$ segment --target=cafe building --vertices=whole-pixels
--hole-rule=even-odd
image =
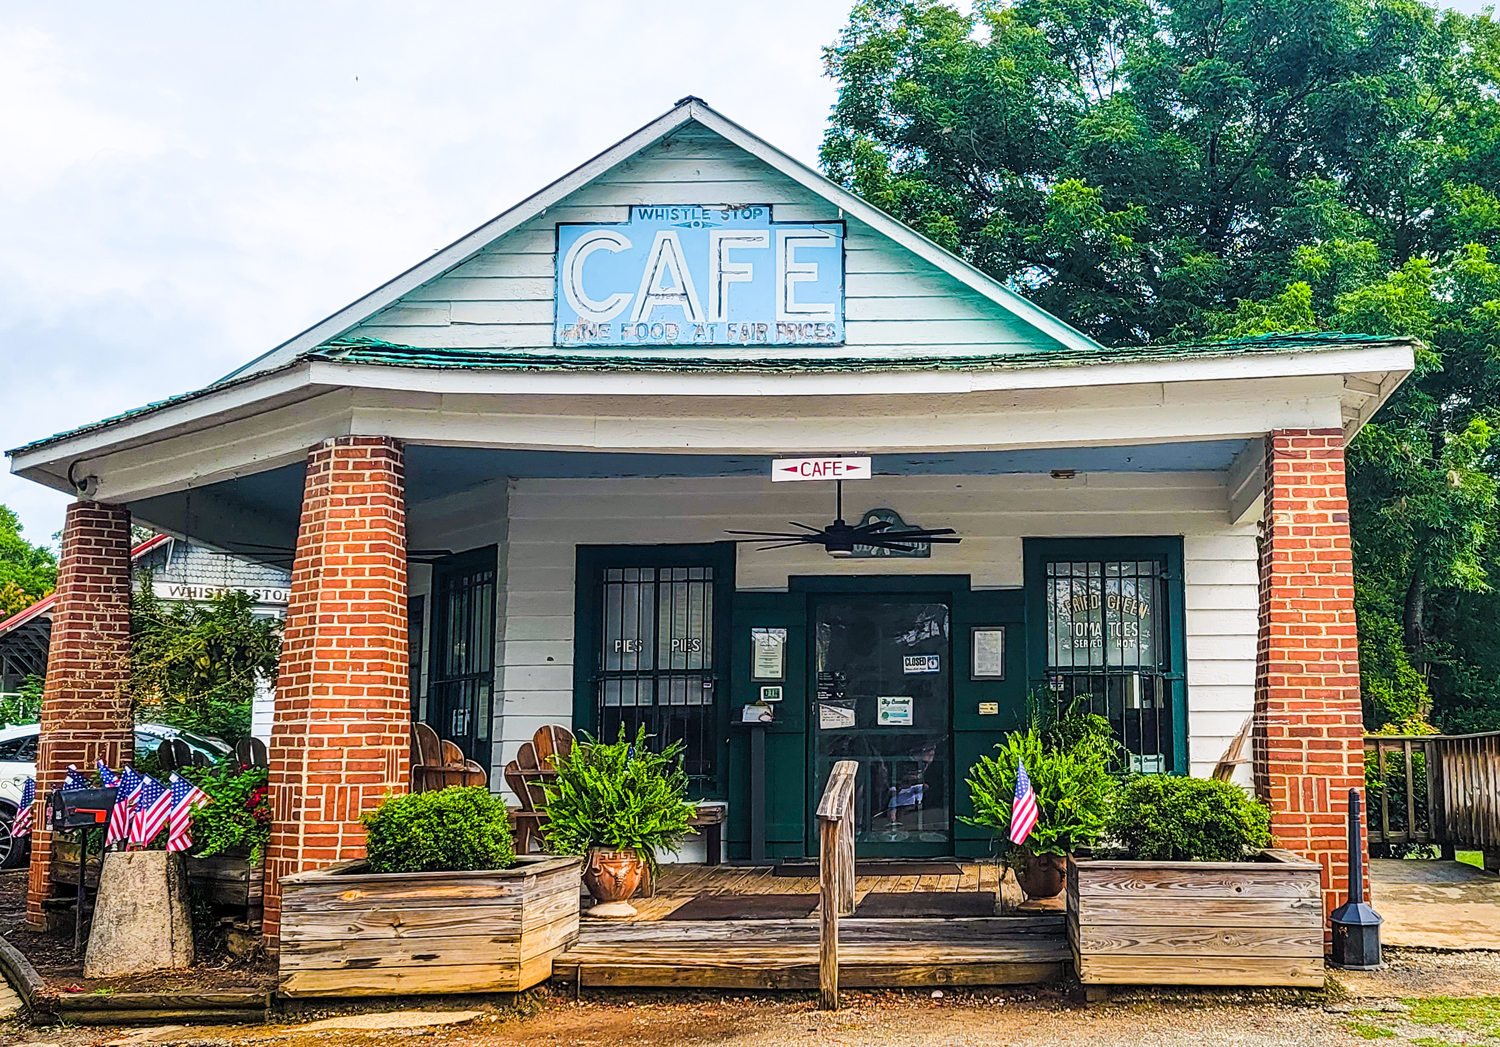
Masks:
[[[245,558],[292,563],[291,599],[270,755],[277,816],[270,879],[360,854],[359,812],[406,783],[411,718],[425,721],[500,779],[504,763],[544,724],[610,737],[643,725],[658,744],[681,740],[695,796],[728,804],[723,858],[797,859],[817,853],[812,810],[833,760],[858,759],[857,851],[881,858],[988,855],[988,833],[967,823],[967,769],[1040,703],[1075,704],[1107,716],[1137,772],[1231,776],[1273,804],[1278,844],[1324,862],[1325,890],[1340,882],[1345,795],[1364,780],[1344,448],[1414,366],[1410,340],[1319,333],[1178,345],[1103,346],[693,98],[404,273],[209,387],[11,451],[12,471],[79,497],[67,515],[53,657],[95,670],[48,681],[54,728],[42,775],[113,752],[119,738],[71,728],[64,712],[81,701],[108,704],[113,668],[76,636],[119,637],[132,521]],[[267,882],[267,935],[275,932],[275,884]]]

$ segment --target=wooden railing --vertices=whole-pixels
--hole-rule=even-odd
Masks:
[[[840,916],[852,914],[855,907],[854,796],[857,761],[837,761],[831,772],[816,813],[819,830],[820,906],[820,951],[819,956],[820,1008],[828,1010],[838,1009],[838,922]]]
[[[1366,735],[1367,769],[1373,772],[1368,805],[1369,842],[1375,847],[1397,844],[1433,844],[1447,851],[1458,848],[1500,852],[1500,731],[1482,734],[1417,736]]]

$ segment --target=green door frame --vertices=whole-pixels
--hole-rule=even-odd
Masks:
[[[867,575],[863,576],[790,576],[788,591],[807,596],[806,672],[811,674],[816,663],[812,622],[815,600],[821,597],[852,595],[914,599],[925,597],[946,603],[949,608],[949,657],[950,673],[948,742],[950,773],[945,800],[952,819],[957,789],[957,768],[954,762],[953,707],[958,666],[954,664],[955,639],[952,625],[958,594],[969,593],[971,586],[970,575]],[[808,857],[815,857],[817,836],[814,811],[821,794],[821,784],[817,779],[817,725],[809,710],[806,724],[804,754],[807,789],[806,820],[804,832]],[[872,844],[867,842],[859,845],[860,852],[867,857],[895,857],[910,849],[905,844]],[[809,685],[808,703],[814,702],[814,689]],[[950,824],[950,833],[956,843],[957,827]]]
[[[1047,687],[1045,564],[1050,561],[1123,560],[1155,560],[1164,564],[1168,606],[1166,640],[1169,658],[1162,674],[1167,681],[1172,707],[1173,775],[1189,774],[1183,543],[1181,536],[1140,536],[1099,538],[1026,538],[1023,544],[1029,678],[1034,689]]]
[[[602,572],[604,568],[657,567],[711,567],[714,571],[713,649],[715,780],[695,783],[690,794],[693,799],[726,799],[729,770],[727,748],[732,608],[735,591],[736,545],[732,542],[694,544],[624,545],[577,545],[575,554],[574,665],[573,714],[574,732],[598,733],[598,678],[600,647]]]

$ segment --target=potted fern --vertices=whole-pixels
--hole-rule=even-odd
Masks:
[[[586,855],[582,879],[597,903],[588,914],[603,917],[630,917],[637,911],[628,903],[648,873],[656,875],[658,853],[675,848],[693,829],[688,825],[696,810],[687,800],[687,779],[682,766],[683,746],[678,741],[659,753],[650,750],[644,726],[629,740],[622,727],[617,741],[609,743],[585,737],[554,758],[555,778],[545,785],[547,821],[542,831],[553,854]]]
[[[1037,899],[1059,895],[1064,885],[1067,857],[1082,847],[1092,846],[1103,833],[1115,783],[1109,769],[1117,749],[1108,721],[1098,716],[1071,711],[1048,726],[1035,721],[1028,729],[1009,733],[996,747],[996,756],[983,756],[971,769],[968,779],[975,815],[965,821],[990,828],[1008,849],[1007,860],[1026,896]],[[1037,803],[1037,821],[1022,844],[1008,842],[1018,769],[1024,763]]]

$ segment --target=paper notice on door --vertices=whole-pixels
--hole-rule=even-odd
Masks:
[[[819,702],[819,727],[823,730],[849,729],[856,726],[856,717],[853,703]]]
[[[879,696],[877,700],[877,722],[879,726],[891,726],[908,727],[913,725],[913,699],[909,696]]]

